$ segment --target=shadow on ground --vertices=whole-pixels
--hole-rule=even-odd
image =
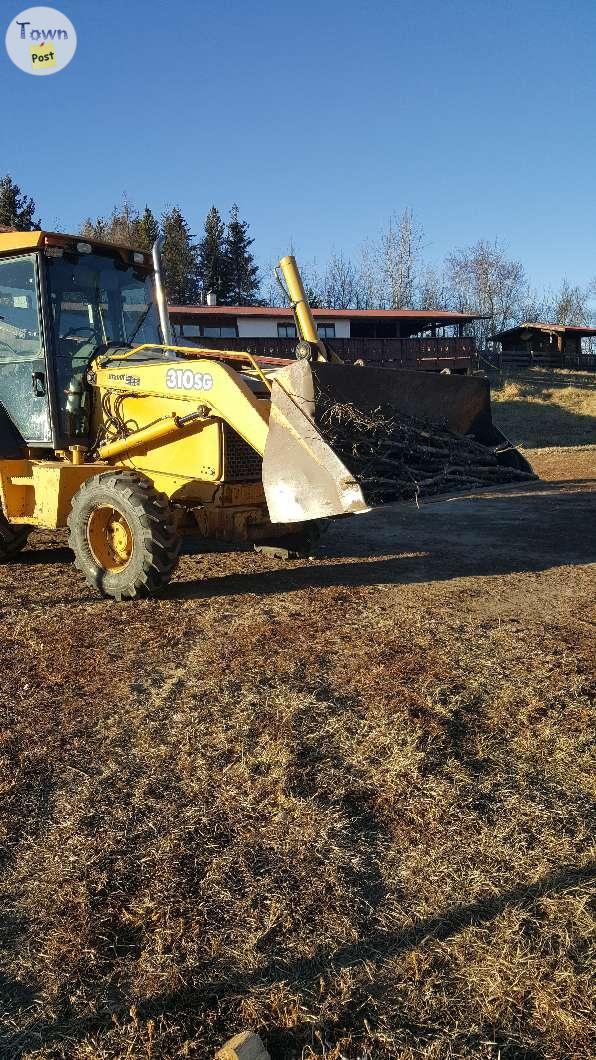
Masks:
[[[517,494],[479,496],[426,505],[420,510],[396,507],[335,524],[320,548],[318,561],[298,561],[269,570],[225,574],[173,583],[164,594],[171,599],[233,595],[249,593],[264,595],[313,588],[369,586],[379,584],[407,584],[543,570],[573,564],[586,564],[596,561],[596,542],[591,528],[596,515],[596,491],[581,491],[581,483],[539,483],[536,489]]]
[[[538,571],[574,564],[596,563],[596,541],[592,530],[596,516],[596,492],[593,481],[540,482],[504,492],[486,492],[422,505],[419,511],[413,504],[392,506],[368,514],[334,522],[318,548],[315,558],[280,563],[264,570],[262,558],[254,556],[255,570],[233,570],[236,562],[246,565],[247,555],[237,560],[237,547],[210,543],[207,552],[201,543],[189,541],[178,578],[161,596],[170,600],[221,597],[251,593],[263,596],[307,589],[426,583],[462,578]],[[46,548],[40,535],[40,548],[28,548],[10,565],[16,567],[72,563],[72,554],[67,547]],[[210,556],[215,553],[229,555],[230,570],[209,576]],[[91,590],[83,596],[72,597],[72,602],[105,604]],[[196,562],[199,577],[187,577]],[[52,599],[44,598],[43,606],[52,606]]]
[[[555,872],[532,884],[519,883],[506,892],[445,910],[398,931],[372,931],[357,942],[294,963],[272,962],[247,975],[239,975],[233,966],[220,980],[212,982],[207,990],[183,989],[138,1002],[135,1012],[140,1020],[156,1019],[163,1015],[192,1017],[199,1008],[204,1009],[227,998],[236,998],[253,988],[265,989],[279,982],[300,989],[308,989],[330,970],[349,969],[365,961],[374,963],[399,956],[430,940],[446,942],[470,927],[485,926],[513,907],[526,908],[544,896],[551,896],[582,885],[588,886],[596,880],[596,861],[582,866],[562,866]],[[64,1029],[59,1018],[54,1022],[36,1019],[26,1031],[14,1035],[5,1027],[0,1027],[0,1056],[17,1060],[29,1055],[32,1049],[49,1048],[55,1043],[64,1041]],[[120,1013],[125,1017],[134,999],[121,996],[118,1003],[110,1006],[110,1010],[85,1019],[68,1019],[68,1039],[71,1044],[80,1043],[90,1034],[108,1029]],[[34,1001],[33,993],[20,983],[0,978],[5,1016],[24,1004],[28,1006]],[[296,1027],[290,1032],[273,1032],[273,1056],[284,1057],[284,1037],[289,1045],[295,1040]],[[431,1028],[408,1027],[409,1031],[427,1041]]]
[[[596,438],[596,416],[573,412],[553,403],[543,402],[536,399],[536,391],[528,387],[528,400],[523,399],[498,401],[493,404],[493,422],[515,445],[530,449],[557,446],[570,447],[593,444]],[[596,410],[596,393],[593,404]]]

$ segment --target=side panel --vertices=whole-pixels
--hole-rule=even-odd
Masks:
[[[134,398],[138,402],[137,408],[141,409],[141,401],[153,399],[153,417],[173,413],[183,416],[202,406],[210,409],[215,417],[229,423],[240,436],[262,456],[268,432],[269,401],[257,398],[239,373],[221,362],[204,359],[185,359],[148,363],[124,358],[105,361],[95,372],[95,382],[102,394],[108,392],[127,400]],[[148,422],[140,414],[134,417],[140,428]],[[193,467],[187,471],[189,477],[195,473]]]
[[[222,454],[221,425],[217,420],[199,421],[184,431],[137,449],[131,449],[130,455],[124,454],[115,459],[117,464],[136,470],[153,480],[158,477],[165,481],[158,486],[170,496],[183,486],[197,480],[211,483],[220,481],[223,473]],[[133,394],[122,396],[119,405],[120,414],[125,422],[143,425],[148,424],[173,411],[182,416],[190,411],[189,406],[181,401],[174,403],[163,398]]]
[[[35,496],[35,508],[34,517],[37,525],[49,528],[58,528],[66,526],[66,521],[70,512],[73,496],[85,480],[106,470],[105,466],[96,464],[78,465],[50,462],[33,464],[33,484]]]
[[[0,460],[0,492],[4,514],[12,522],[28,522],[35,512],[35,497],[33,488],[32,469],[32,463],[28,459]]]
[[[24,523],[49,529],[64,527],[70,510],[73,496],[86,479],[109,469],[104,464],[75,465],[54,461],[42,462],[27,460],[0,460],[0,490],[4,511],[9,521]]]

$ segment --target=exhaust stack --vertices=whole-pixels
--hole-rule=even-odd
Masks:
[[[161,251],[163,244],[163,238],[159,237],[153,244],[152,255],[154,270],[156,298],[159,315],[163,341],[164,345],[172,346],[173,342],[170,321],[161,265]]]

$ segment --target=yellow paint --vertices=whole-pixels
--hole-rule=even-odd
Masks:
[[[319,337],[312,312],[308,302],[296,261],[292,254],[282,258],[279,263],[297,319],[301,337],[308,342],[316,346],[322,359],[327,360],[325,347]]]
[[[116,509],[107,505],[98,506],[91,514],[87,526],[87,535],[89,546],[94,557],[98,564],[106,570],[113,573],[124,569],[131,559],[133,551],[133,534],[125,517]]]
[[[56,66],[56,55],[53,44],[52,45],[42,42],[43,43],[30,45],[30,52],[32,67],[36,69],[39,67],[52,67]]]
[[[330,360],[336,363],[342,363],[340,358],[332,352],[328,352],[325,345],[319,336],[311,308],[306,295],[300,273],[295,259],[291,254],[282,258],[279,263],[297,320],[300,336],[309,343],[317,348],[319,357],[323,360]]]
[[[14,232],[0,233],[0,255],[8,254],[12,254],[20,252],[26,253],[40,246],[43,241],[44,233],[40,231],[34,231],[30,232]]]
[[[79,466],[84,463],[85,447],[80,445],[76,445],[69,447],[68,456],[73,464]]]
[[[222,450],[222,422],[226,422],[262,457],[268,432],[269,401],[254,395],[239,373],[221,362],[204,358],[163,361],[157,364],[133,364],[120,358],[98,369],[95,381],[101,396],[111,395],[112,400],[120,396],[122,420],[138,423],[140,430],[139,437],[131,436],[116,448],[102,447],[101,454],[108,459],[119,460],[126,466],[135,467],[153,479],[156,474],[162,476],[158,488],[170,496],[184,484],[199,481],[220,481],[223,473]],[[95,415],[90,434],[95,435],[102,424],[101,400],[94,403]],[[179,429],[174,421],[200,410],[204,418],[195,420]],[[135,381],[134,387],[128,382],[133,376]]]
[[[109,459],[124,454],[128,454],[140,448],[147,449],[155,444],[168,438],[172,440],[184,427],[179,418],[175,414],[169,413],[156,423],[131,433],[126,437],[101,446],[99,450],[100,459]]]
[[[195,346],[190,347],[158,344],[142,344],[120,355],[118,360],[127,360],[144,351],[150,350],[174,351],[178,354],[191,355],[195,361],[200,354],[208,359],[229,360],[249,364],[253,371],[271,392],[271,383],[254,357],[247,351],[231,351],[226,350],[216,351],[212,349]]]
[[[74,495],[85,480],[93,476],[112,470],[113,466],[103,463],[90,463],[79,465],[57,461],[8,460],[0,462],[0,496],[4,510],[9,520],[50,529],[65,527]],[[197,526],[208,536],[229,540],[254,540],[272,533],[262,483],[221,484],[195,481],[190,485],[174,473],[147,474],[157,490],[184,503],[190,512],[194,507]],[[107,521],[101,532],[108,535],[108,543],[120,561],[127,560],[126,527],[122,525],[122,517],[119,513]],[[210,427],[217,431],[218,425],[214,424]],[[134,466],[130,463],[116,466]]]
[[[33,488],[32,465],[29,460],[2,460],[0,464],[0,491],[3,509],[7,517],[15,521],[23,521],[23,517],[33,515],[35,504],[35,496]]]
[[[36,525],[52,529],[65,526],[74,493],[87,478],[106,470],[106,466],[98,463],[74,465],[69,462],[26,460],[0,460],[0,492],[4,511],[11,521]]]
[[[120,413],[125,422],[138,424],[138,430],[128,437],[105,445],[100,451],[100,462],[85,462],[82,447],[72,447],[62,460],[16,460],[0,461],[0,493],[8,519],[54,529],[65,525],[74,494],[88,477],[117,467],[135,469],[147,477],[159,492],[190,508],[199,504],[210,504],[222,513],[212,519],[230,524],[222,509],[252,509],[259,522],[267,519],[262,483],[230,484],[223,483],[223,422],[227,423],[262,456],[268,432],[269,400],[255,396],[241,376],[226,364],[202,358],[144,364],[120,363],[120,358],[97,369],[95,384],[99,397],[120,398]],[[168,371],[189,371],[209,388],[186,390],[175,385],[168,386]],[[104,418],[99,398],[95,402],[91,436],[95,438]],[[201,417],[179,426],[179,419],[201,410]],[[242,536],[246,534],[250,518],[244,514],[240,519]],[[134,387],[125,379],[134,373]],[[175,375],[169,379],[177,384],[181,377]]]
[[[83,238],[79,235],[65,234],[42,230],[37,230],[29,232],[0,232],[0,256],[7,254],[26,253],[46,245],[62,246],[74,248],[78,242],[90,242],[93,247],[107,248],[113,253],[128,261],[133,251],[129,248],[121,248],[101,240]],[[143,253],[145,264],[148,268],[151,264],[151,255],[135,248],[134,253]]]

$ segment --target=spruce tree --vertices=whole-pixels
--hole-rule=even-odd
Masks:
[[[162,228],[164,239],[164,246],[162,256],[164,276],[169,304],[176,305],[197,303],[200,285],[198,251],[187,223],[179,208],[175,206],[164,213],[162,219]]]
[[[250,249],[254,241],[248,234],[248,222],[240,220],[238,207],[235,203],[231,209],[224,242],[224,249],[228,282],[226,296],[227,304],[246,305],[254,304],[257,297],[260,284],[257,267]]]
[[[138,220],[135,234],[136,244],[140,249],[151,250],[155,241],[158,237],[159,233],[159,226],[157,221],[149,206],[146,205],[143,215]]]
[[[95,219],[88,217],[82,223],[80,227],[80,235],[89,240],[97,239],[98,240],[108,242],[110,241],[110,222],[103,218],[99,217]]]
[[[225,228],[217,208],[213,205],[206,216],[204,224],[204,233],[199,245],[199,268],[200,284],[205,295],[212,290],[216,295],[218,302],[225,304],[228,299],[228,292],[229,288],[225,250]]]
[[[99,217],[95,219],[88,218],[81,227],[81,234],[89,239],[95,239],[131,248],[139,245],[138,239],[139,228],[141,220],[137,209],[124,193],[121,202],[113,207],[109,218]]]
[[[12,228],[22,231],[30,231],[41,226],[41,222],[34,218],[36,207],[34,200],[30,197],[23,194],[19,186],[12,179],[8,174],[0,179],[0,227]]]

